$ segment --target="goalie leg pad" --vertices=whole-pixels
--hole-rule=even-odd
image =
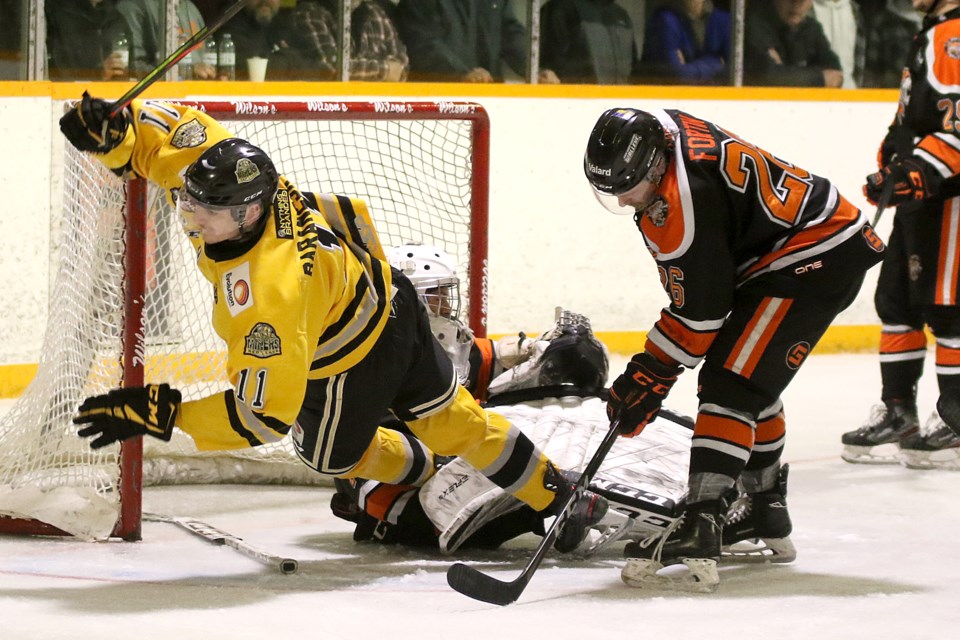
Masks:
[[[621,572],[621,580],[630,587],[656,590],[679,591],[702,593],[713,593],[719,584],[719,578],[716,560],[707,558],[685,558],[676,564],[665,566],[655,559],[629,558]],[[687,570],[678,569],[681,563]]]

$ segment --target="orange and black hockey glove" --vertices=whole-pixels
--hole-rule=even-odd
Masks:
[[[620,415],[620,431],[623,436],[630,437],[638,435],[643,429],[659,412],[663,402],[682,370],[681,366],[665,364],[646,351],[635,355],[627,365],[625,371],[611,385],[607,407],[608,418],[612,421],[616,415]]]
[[[169,442],[181,402],[181,393],[167,384],[152,384],[144,387],[134,387],[111,390],[108,394],[87,398],[78,409],[78,415],[73,418],[73,423],[84,426],[77,431],[79,436],[92,438],[91,447],[97,449],[139,435],[149,435]]]
[[[942,178],[929,164],[915,157],[908,157],[901,160],[894,160],[878,172],[867,176],[863,193],[871,204],[878,205],[885,193],[889,193],[889,198],[885,205],[894,206],[907,202],[922,200],[936,195]]]
[[[85,91],[83,97],[76,107],[61,117],[59,122],[61,131],[69,142],[81,152],[106,153],[118,146],[125,136],[128,124],[126,109],[110,119],[109,114],[112,103],[98,98],[93,98]]]

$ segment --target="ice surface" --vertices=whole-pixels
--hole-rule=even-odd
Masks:
[[[450,558],[420,551],[353,544],[350,526],[328,512],[330,489],[228,486],[147,488],[144,510],[170,515],[191,516],[239,536],[269,552],[299,559],[301,573],[287,577],[229,548],[214,546],[170,524],[146,522],[140,543],[84,543],[67,540],[0,537],[0,617],[5,639],[124,638],[177,640],[222,638],[427,640],[592,639],[610,637],[713,640],[767,638],[776,640],[919,639],[956,637],[960,624],[959,563],[952,542],[960,530],[960,473],[846,464],[839,459],[841,432],[862,424],[879,395],[879,369],[875,355],[812,356],[785,397],[788,428],[785,458],[791,465],[789,501],[799,559],[791,565],[722,565],[719,591],[704,595],[651,593],[625,587],[619,579],[619,546],[600,557],[577,560],[550,554],[516,604],[502,608],[475,602],[449,589],[444,578]],[[457,556],[511,580],[524,565],[538,539],[531,536],[512,542],[506,550]],[[695,411],[695,374],[687,372],[671,395],[670,406],[688,413]],[[936,394],[932,363],[928,363],[920,394],[922,418],[932,410]]]

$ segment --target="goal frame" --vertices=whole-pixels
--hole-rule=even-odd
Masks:
[[[476,337],[485,337],[487,320],[489,171],[490,167],[490,124],[488,112],[478,103],[443,101],[432,102],[378,101],[374,102],[261,100],[207,101],[173,100],[179,104],[193,106],[222,121],[338,120],[461,120],[469,122],[472,130],[469,253],[467,277],[470,299],[467,321]],[[147,284],[148,192],[146,179],[128,175],[125,179],[124,231],[125,235],[123,303],[124,315],[121,337],[122,387],[131,387],[144,385],[144,360],[145,338],[143,334],[143,307]],[[120,505],[119,516],[110,537],[130,541],[140,540],[142,536],[143,435],[121,442],[118,460],[119,478],[117,485]],[[55,536],[71,535],[43,521],[0,514],[0,534]]]

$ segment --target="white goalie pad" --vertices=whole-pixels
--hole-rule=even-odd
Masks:
[[[598,524],[599,535],[588,537],[586,545],[577,551],[590,553],[623,537],[645,537],[666,527],[679,515],[680,503],[686,492],[691,430],[676,420],[662,415],[649,424],[638,437],[618,439],[591,483],[591,489],[603,495],[610,503],[611,513]],[[604,402],[598,398],[567,397],[547,399],[492,409],[507,418],[527,435],[563,470],[582,471],[609,428]],[[440,532],[440,549],[450,554],[487,522],[522,506],[520,502],[505,492],[463,461],[456,460],[443,468],[425,484],[420,493],[420,500],[425,512]]]

